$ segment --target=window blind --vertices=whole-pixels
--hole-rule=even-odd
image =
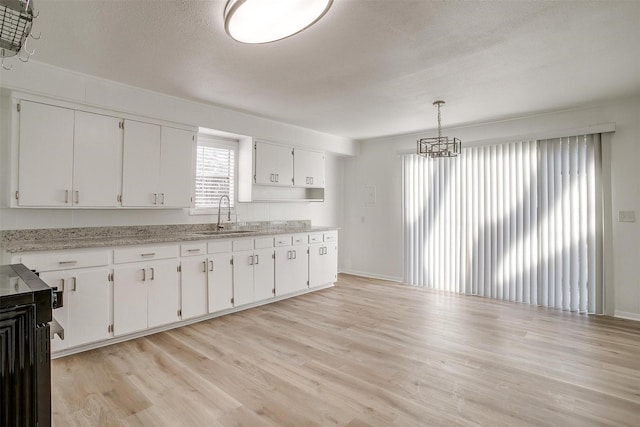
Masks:
[[[221,197],[225,195],[229,197],[230,201],[230,206],[234,207],[234,192],[235,150],[231,148],[221,147],[217,147],[207,144],[199,144],[197,148],[196,165],[196,180],[195,203],[195,208],[204,208],[217,207]]]
[[[599,215],[595,202],[597,195],[595,168],[599,134],[576,137],[464,148],[461,157],[434,160],[412,155],[402,156],[405,250],[405,281],[410,284],[444,290],[581,312],[594,313],[601,297],[597,292],[597,249],[596,229]]]

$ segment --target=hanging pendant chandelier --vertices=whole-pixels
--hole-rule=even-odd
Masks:
[[[455,157],[461,153],[461,141],[457,138],[450,138],[446,136],[442,137],[441,126],[441,115],[440,110],[441,106],[445,105],[445,101],[439,100],[432,104],[438,108],[438,137],[422,138],[417,141],[417,154],[424,157],[436,158]]]

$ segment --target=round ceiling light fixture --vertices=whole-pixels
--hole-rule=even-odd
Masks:
[[[239,42],[253,44],[267,43],[283,39],[298,33],[308,28],[324,16],[332,5],[333,0],[229,0],[225,7],[224,13],[225,29],[228,35]]]

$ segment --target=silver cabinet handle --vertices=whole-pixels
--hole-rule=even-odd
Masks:
[[[165,201],[165,193],[160,193],[161,199],[160,204],[163,205],[164,205]]]
[[[291,259],[292,255],[291,251],[287,251],[287,259]]]
[[[254,260],[253,256],[249,256],[249,265],[253,265],[254,264]]]
[[[65,190],[65,203],[69,203],[69,190]]]
[[[207,261],[205,261],[207,260],[203,261],[203,272],[207,272]]]
[[[64,291],[65,285],[65,281],[63,277],[61,280],[60,278],[61,284],[61,289],[60,289],[63,293]]]
[[[154,195],[154,205],[157,205],[158,201],[158,193],[153,193]]]
[[[150,267],[151,273],[151,279],[149,280],[154,280],[155,278],[155,271],[153,267],[151,269]]]
[[[295,250],[291,252],[293,252],[293,259],[297,259],[297,251]]]
[[[76,277],[72,277],[72,291],[76,291],[77,289],[77,281]]]
[[[143,268],[142,270],[143,276],[142,280],[143,282],[146,281],[146,269]]]
[[[186,251],[190,253],[197,252],[198,252],[202,249],[197,248],[195,249],[189,249]]]
[[[275,182],[275,174],[270,174],[270,182]]]
[[[279,174],[275,174],[275,181],[276,183],[279,182]]]
[[[319,255],[323,255],[323,247],[319,247]]]
[[[313,184],[313,177],[310,177],[310,184]]]
[[[210,265],[210,270],[208,271],[213,271],[214,265],[213,261],[211,260],[209,261]]]
[[[258,265],[259,263],[259,255],[256,254],[255,257],[255,265]]]
[[[60,260],[59,265],[65,265],[74,264],[78,262],[77,260],[71,260],[67,261],[61,261]]]
[[[154,256],[157,254],[154,252],[150,252],[152,253],[143,253],[139,255],[142,257],[150,256]]]
[[[79,190],[75,190],[75,203],[78,204],[79,202]]]

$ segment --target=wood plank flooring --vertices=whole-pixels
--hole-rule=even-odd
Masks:
[[[474,297],[454,295],[342,274],[336,287],[174,330],[55,360],[52,365],[54,426],[353,426],[526,426],[636,426],[640,425],[640,322],[574,314]]]

